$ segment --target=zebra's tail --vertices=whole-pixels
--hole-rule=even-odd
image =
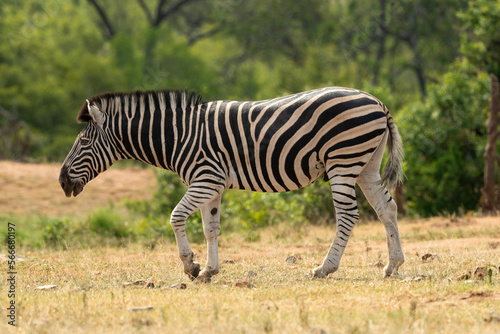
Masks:
[[[382,182],[388,189],[392,189],[400,183],[402,182],[403,176],[403,168],[402,166],[404,158],[404,154],[402,141],[399,132],[393,119],[389,111],[386,109],[387,122],[389,131],[389,137],[387,142],[389,155],[382,174]]]

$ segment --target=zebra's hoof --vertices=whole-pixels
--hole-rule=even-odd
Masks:
[[[384,278],[396,277],[399,276],[398,272],[399,271],[395,270],[394,271],[386,267],[385,269],[384,267]]]
[[[195,281],[199,283],[209,283],[211,282],[211,278],[219,272],[219,270],[217,269],[215,270],[208,267],[205,267],[199,274]]]
[[[212,280],[210,275],[204,275],[203,273],[197,277],[194,281],[196,283],[207,283],[205,284],[211,283],[211,279]]]
[[[313,279],[321,279],[326,278],[327,274],[324,273],[322,267],[317,267],[319,268],[316,268],[312,271],[313,275]]]
[[[201,268],[199,263],[195,262],[193,262],[193,264],[190,270],[188,271],[185,270],[185,272],[189,277],[193,282],[198,276],[200,272],[200,268]]]

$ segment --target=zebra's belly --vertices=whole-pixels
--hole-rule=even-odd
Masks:
[[[283,158],[275,163],[268,163],[263,165],[257,164],[253,159],[243,166],[238,166],[229,172],[228,188],[233,189],[238,189],[262,192],[285,192],[300,189],[312,183],[325,173],[325,165],[314,156],[316,155],[312,155],[305,163],[295,161],[292,163],[288,162]]]

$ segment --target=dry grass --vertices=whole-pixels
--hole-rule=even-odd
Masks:
[[[133,244],[123,248],[102,247],[87,249],[70,245],[66,251],[17,249],[18,253],[32,261],[17,263],[17,328],[7,325],[6,310],[9,300],[7,293],[7,270],[0,270],[1,333],[14,330],[21,333],[191,333],[196,331],[206,333],[495,333],[500,330],[500,218],[470,217],[461,219],[439,218],[402,222],[400,226],[406,259],[398,277],[382,279],[382,269],[373,265],[387,260],[384,228],[378,223],[361,224],[355,228],[338,272],[323,280],[312,280],[309,272],[323,260],[334,235],[333,227],[303,226],[300,231],[291,229],[285,224],[262,230],[260,242],[246,243],[237,235],[222,235],[220,241],[221,271],[211,284],[194,284],[185,277],[174,244],[160,243],[153,251]],[[126,198],[148,199],[155,184],[152,170],[110,170],[89,184],[78,200],[65,198],[57,182],[59,165],[29,165],[0,161],[0,213],[6,217],[23,215],[78,216],[111,201],[116,202]],[[479,266],[491,269],[491,277],[460,279],[466,273],[473,273]],[[122,286],[126,282],[133,282],[141,279],[155,283],[153,289],[138,285]],[[192,245],[201,262],[205,262],[206,250],[204,245]],[[41,291],[34,288],[49,284],[58,286],[54,289]],[[152,306],[149,310],[129,311],[131,307]],[[187,289],[176,289],[169,286],[186,282]],[[438,254],[424,263],[421,257],[426,254]],[[287,256],[296,256],[297,262],[291,263],[286,261]]]
[[[326,279],[311,280],[310,270],[321,261],[331,241],[333,229],[325,227],[304,227],[302,231],[292,231],[283,225],[262,231],[261,242],[245,243],[236,235],[222,236],[221,243],[222,271],[210,284],[193,284],[184,275],[174,245],[162,244],[153,250],[145,250],[133,244],[125,248],[70,249],[66,251],[35,251],[22,254],[33,261],[18,264],[18,332],[120,333],[129,332],[188,333],[199,331],[206,333],[320,333],[322,329],[326,333],[480,333],[497,332],[500,327],[500,277],[498,273],[500,234],[497,230],[498,218],[477,218],[472,222],[462,219],[454,222],[443,218],[425,221],[403,222],[401,227],[407,260],[401,269],[399,277],[383,279],[381,269],[372,265],[380,259],[385,262],[387,252],[380,224],[372,223],[358,226],[344,256],[340,270]],[[485,265],[492,269],[492,278],[460,280],[459,275]],[[123,283],[141,279],[153,281],[155,288],[146,288],[142,285],[124,287]],[[202,262],[205,257],[205,245],[193,245]],[[421,256],[427,253],[438,253],[438,258],[424,263]],[[50,284],[58,285],[55,290],[37,291],[36,287]],[[421,235],[431,231],[440,237],[426,241]],[[452,238],[459,231],[464,234],[472,232],[473,238]],[[4,271],[0,276],[1,290],[6,291],[6,277]],[[152,306],[152,310],[132,311],[128,309],[143,306]],[[235,287],[238,282],[249,282],[253,288]],[[169,287],[178,283],[187,283],[185,290]],[[0,295],[1,305],[8,305],[6,293]],[[294,264],[285,261],[291,254],[298,259]],[[402,282],[406,278],[422,277],[419,281]],[[6,321],[1,321],[0,332],[7,328]]]

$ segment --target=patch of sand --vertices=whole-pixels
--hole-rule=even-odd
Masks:
[[[0,214],[6,216],[15,215],[77,216],[86,215],[94,209],[103,206],[107,206],[109,201],[113,203],[118,203],[124,199],[151,199],[154,191],[155,177],[154,169],[121,169],[113,168],[103,173],[86,185],[82,193],[77,197],[66,198],[60,186],[58,180],[61,165],[55,164],[30,164],[7,161],[0,161]]]

